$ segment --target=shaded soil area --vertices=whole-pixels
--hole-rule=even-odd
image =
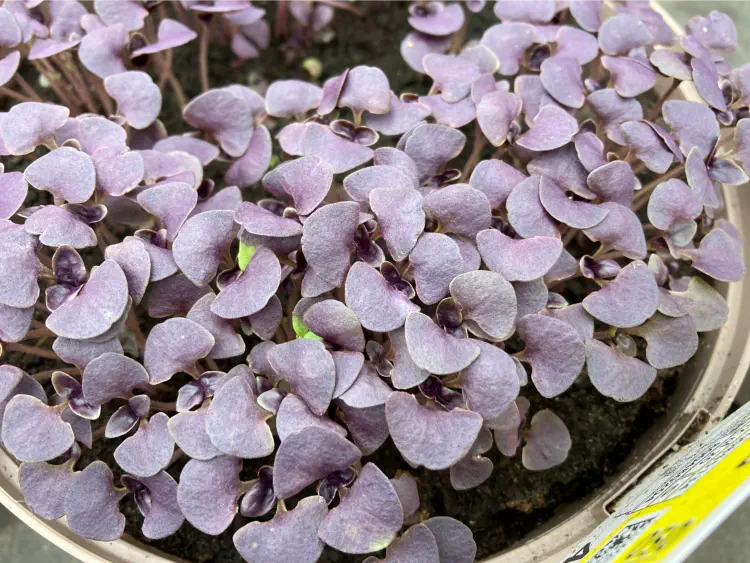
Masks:
[[[647,394],[636,402],[621,404],[602,396],[592,388],[585,377],[562,396],[544,400],[529,384],[521,393],[531,401],[530,416],[542,408],[550,408],[561,417],[570,430],[573,446],[567,461],[552,470],[535,473],[522,468],[520,456],[505,458],[495,449],[488,455],[496,465],[489,481],[472,490],[459,492],[451,488],[448,472],[412,471],[389,440],[376,454],[363,459],[363,463],[373,461],[391,478],[401,471],[411,471],[417,479],[422,503],[418,518],[445,515],[455,517],[472,528],[478,547],[478,558],[486,557],[511,545],[552,517],[562,505],[587,495],[605,482],[631,450],[637,438],[665,412],[676,383],[676,371],[662,373]],[[393,91],[427,93],[430,80],[415,74],[401,59],[398,46],[409,30],[405,3],[380,3],[360,2],[364,17],[338,9],[332,27],[334,34],[325,42],[315,40],[305,56],[317,58],[322,64],[321,81],[350,67],[363,64],[381,67],[388,75]],[[126,533],[169,554],[192,562],[237,563],[243,561],[232,545],[232,534],[250,520],[238,516],[225,533],[217,537],[205,535],[186,522],[175,535],[160,541],[147,541],[141,534],[142,517],[130,495],[120,505],[127,518]],[[210,51],[210,81],[212,86],[240,83],[254,85],[282,78],[310,79],[300,57],[289,62],[279,55],[279,43],[275,40],[259,59],[235,67],[227,46],[213,45]],[[200,93],[197,46],[196,42],[175,51],[175,69],[189,99]],[[99,441],[93,451],[86,452],[81,467],[94,458],[102,459],[118,472],[112,453],[122,439]],[[478,38],[486,27],[496,22],[489,6],[481,15],[472,17],[467,36]],[[8,360],[32,373],[54,367],[55,361],[38,363],[33,359],[10,353]],[[170,134],[187,130],[176,111],[162,115]],[[327,549],[321,562],[361,562],[366,556],[348,556]],[[259,466],[271,463],[271,459],[246,461],[242,476],[244,480],[253,479]],[[177,477],[187,459],[182,457],[168,471]],[[164,108],[174,107],[173,93],[166,92]],[[274,4],[266,3],[268,21],[273,25]],[[315,493],[310,487],[296,499]],[[176,391],[181,381],[176,377],[171,383]],[[239,359],[220,367],[227,369]],[[294,499],[287,506],[293,508]]]

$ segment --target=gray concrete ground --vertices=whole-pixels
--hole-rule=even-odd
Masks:
[[[0,563],[75,563],[76,560],[45,540],[19,521],[4,508],[0,507]],[[690,563],[750,563],[750,502],[747,502],[689,559]],[[693,15],[698,14],[704,15],[713,10],[719,10],[732,16],[737,24],[740,37],[740,47],[737,52],[728,56],[731,63],[737,65],[750,61],[750,35],[748,31],[750,24],[750,1],[674,1],[664,3],[677,20],[683,24]]]
[[[746,501],[743,505],[728,518],[717,531],[708,538],[693,554],[686,563],[745,563],[750,561],[750,539],[747,532],[750,527],[750,501]]]
[[[4,508],[0,506],[0,562],[5,563],[75,563],[77,560],[47,541],[20,521]]]

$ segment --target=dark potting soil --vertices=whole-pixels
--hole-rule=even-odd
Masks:
[[[389,440],[378,452],[362,460],[375,462],[391,478],[401,471],[412,472],[418,483],[422,507],[414,520],[444,515],[459,519],[472,529],[478,546],[478,558],[484,558],[509,546],[552,517],[562,505],[590,494],[616,472],[639,436],[664,414],[675,386],[679,369],[661,373],[649,392],[637,401],[623,404],[599,395],[584,377],[563,395],[552,399],[541,398],[529,384],[521,391],[531,402],[531,415],[543,408],[550,408],[565,422],[571,434],[573,445],[567,460],[559,466],[545,472],[530,472],[521,466],[520,455],[506,459],[495,449],[488,455],[496,465],[493,474],[483,485],[468,491],[454,491],[450,484],[448,471],[411,470]],[[334,33],[328,42],[315,40],[305,56],[316,57],[322,64],[321,81],[350,67],[362,64],[378,66],[387,72],[393,91],[426,94],[430,80],[415,73],[400,59],[399,44],[409,31],[406,3],[357,2],[357,6],[366,13],[361,17],[344,10],[337,10],[332,27]],[[149,541],[140,533],[143,518],[129,495],[120,505],[127,519],[126,533],[172,556],[191,562],[242,563],[232,543],[232,534],[250,520],[238,516],[227,531],[216,537],[203,534],[186,522],[176,534],[163,540]],[[279,44],[275,40],[259,59],[235,66],[228,48],[214,43],[210,51],[210,83],[215,87],[232,83],[257,84],[283,78],[310,79],[299,58],[287,60],[279,54]],[[189,99],[201,93],[198,72],[197,41],[175,51],[175,70]],[[84,451],[79,468],[97,458],[106,462],[119,475],[112,453],[124,438],[113,440],[99,440],[92,451]],[[11,353],[7,358],[9,362],[33,373],[61,366],[60,362]],[[472,16],[467,38],[479,38],[484,29],[497,22],[489,7],[479,16]],[[366,556],[349,556],[326,549],[320,561],[327,563],[361,562]],[[176,110],[161,115],[171,134],[187,130]],[[273,462],[269,459],[245,461],[242,480],[253,479],[259,466]],[[168,471],[177,478],[187,459],[182,457]],[[286,504],[292,509],[298,499],[315,493],[312,486]],[[176,105],[171,91],[166,91],[164,103],[165,110]],[[274,3],[266,3],[268,22],[273,25]],[[221,369],[229,369],[233,363],[225,362]],[[223,175],[217,168],[216,181]],[[181,382],[173,380],[175,390]]]

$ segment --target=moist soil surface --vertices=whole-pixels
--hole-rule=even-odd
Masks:
[[[562,505],[588,495],[606,482],[607,477],[615,473],[639,436],[664,414],[675,386],[679,369],[661,373],[646,395],[632,403],[618,403],[599,394],[584,377],[565,393],[553,399],[543,399],[529,383],[521,392],[531,401],[530,416],[542,408],[552,409],[568,425],[573,445],[567,460],[559,466],[545,472],[530,472],[522,467],[519,454],[512,458],[503,457],[495,448],[488,455],[496,466],[491,476],[483,485],[468,491],[456,491],[451,487],[448,471],[410,470],[390,440],[374,455],[363,458],[362,463],[373,461],[391,478],[402,471],[411,472],[417,480],[421,499],[421,511],[408,522],[445,514],[458,519],[473,529],[480,559],[507,548],[552,517]],[[348,68],[363,64],[376,66],[386,71],[393,91],[425,94],[430,86],[430,80],[415,73],[404,63],[399,52],[399,44],[409,31],[407,4],[358,2],[356,6],[365,13],[361,16],[338,9],[327,40],[316,39],[305,53],[305,57],[315,57],[323,64],[319,82]],[[127,518],[126,533],[158,550],[186,561],[224,563],[243,561],[232,544],[232,534],[249,521],[239,515],[227,531],[216,537],[203,534],[186,522],[176,534],[163,540],[149,541],[141,535],[142,516],[129,495],[120,505]],[[304,56],[291,59],[280,54],[281,42],[273,38],[272,45],[258,59],[237,65],[228,48],[213,37],[210,52],[210,84],[216,87],[238,82],[256,87],[283,78],[310,79],[302,64]],[[197,46],[195,42],[175,51],[175,71],[189,99],[200,93]],[[103,460],[118,474],[112,454],[123,439],[97,441],[93,451],[85,451],[78,469],[97,458]],[[7,361],[32,373],[54,368],[59,362],[10,353]],[[488,6],[481,14],[472,16],[466,37],[479,39],[484,29],[497,22]],[[187,129],[175,110],[161,115],[171,135]],[[359,562],[367,557],[345,555],[326,548],[321,562]],[[242,480],[251,480],[261,465],[273,463],[271,459],[245,461]],[[182,457],[168,471],[176,478],[187,460]],[[298,499],[316,493],[311,486],[286,505],[291,509]],[[273,26],[275,5],[267,2],[267,20]],[[169,90],[165,95],[165,109],[176,106]],[[571,295],[573,303],[580,301],[581,295]],[[171,382],[176,390],[181,382],[176,379]],[[228,369],[234,364],[228,362],[221,368]]]

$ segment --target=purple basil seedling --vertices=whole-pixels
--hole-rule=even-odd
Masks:
[[[143,537],[153,541],[173,535],[186,520],[203,535],[230,533],[238,553],[250,563],[316,562],[326,546],[376,562],[471,563],[478,550],[471,529],[450,517],[432,514],[419,503],[424,471],[446,471],[453,489],[466,492],[501,478],[494,449],[531,472],[563,465],[575,444],[575,418],[542,407],[573,388],[603,395],[613,404],[641,399],[666,369],[682,366],[698,351],[699,335],[724,325],[730,309],[713,282],[736,282],[745,275],[742,234],[724,217],[721,187],[745,184],[750,170],[750,64],[733,69],[722,54],[737,48],[736,25],[719,11],[691,19],[679,41],[656,11],[627,3],[605,19],[601,2],[499,1],[492,8],[499,22],[464,43],[463,29],[486,2],[418,2],[408,7],[409,32],[399,47],[405,63],[432,84],[419,92],[397,92],[402,77],[367,64],[333,74],[313,56],[304,61],[311,80],[276,80],[263,87],[211,83],[217,59],[256,59],[272,42],[265,9],[244,1],[203,0],[173,5],[114,0],[92,4],[54,2],[42,11],[19,2],[0,8],[0,83],[17,102],[0,116],[0,156],[15,156],[0,166],[0,352],[41,356],[56,367],[33,375],[7,362],[0,366],[0,441],[19,464],[19,483],[27,505],[40,519],[65,519],[81,537],[113,542],[126,530],[122,498],[132,495]],[[360,7],[320,1],[277,5],[273,32],[287,60],[309,55],[335,17],[335,8],[359,13]],[[172,51],[195,41],[199,79],[188,100]],[[52,104],[28,86],[22,53],[37,65]],[[376,466],[369,457],[385,447],[402,470]],[[689,81],[698,96],[682,100],[674,92]],[[92,457],[111,445],[113,466]],[[46,71],[56,56],[62,76]]]

